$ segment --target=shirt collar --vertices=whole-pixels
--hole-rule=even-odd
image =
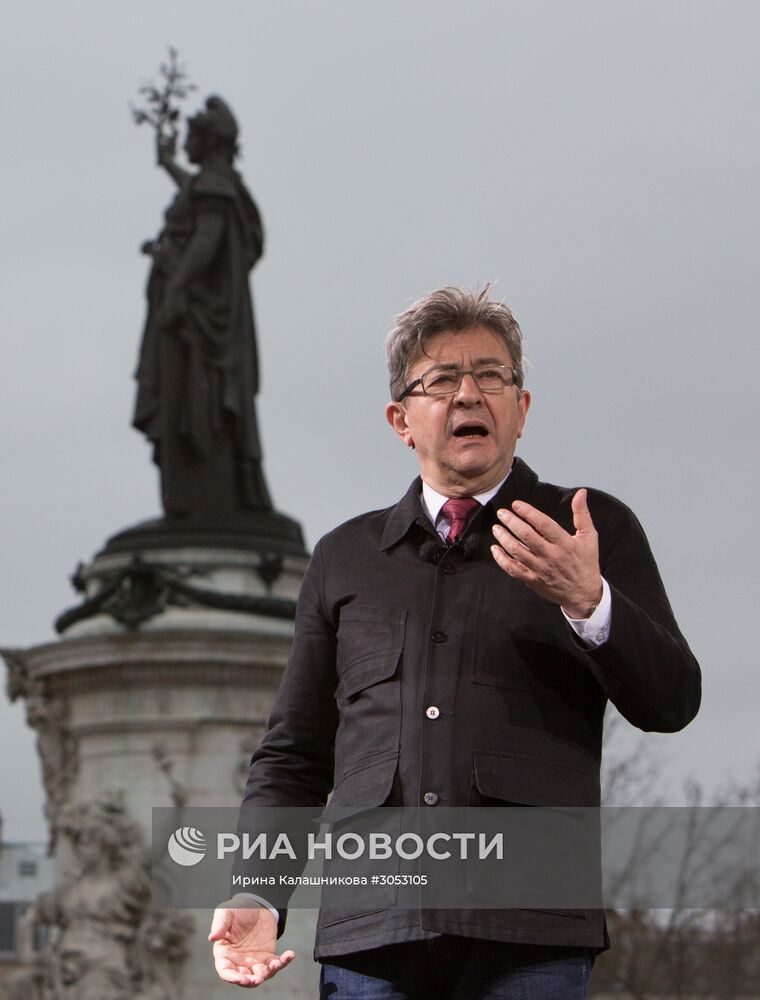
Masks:
[[[418,476],[412,483],[407,492],[397,504],[390,509],[383,533],[380,545],[381,550],[386,550],[401,540],[415,522],[436,538],[430,520],[422,505],[422,479]],[[496,506],[508,507],[515,498],[525,499],[533,490],[538,480],[537,475],[519,458],[515,458],[511,472],[494,491],[477,496],[485,505],[494,499]]]
[[[428,516],[434,526],[437,522],[442,508],[449,498],[437,492],[428,484],[423,481],[421,502],[423,510]],[[485,492],[473,495],[473,499],[477,500],[481,506],[487,503],[501,488],[508,478],[512,470],[510,468],[505,477],[492,489]]]

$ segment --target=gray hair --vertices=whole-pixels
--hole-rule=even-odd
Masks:
[[[403,391],[412,364],[425,354],[428,341],[438,334],[448,331],[460,332],[479,326],[485,327],[502,340],[509,351],[515,373],[518,389],[523,386],[524,368],[521,330],[508,305],[490,298],[491,287],[490,283],[478,291],[451,285],[428,293],[395,318],[393,326],[385,342],[390,379],[391,398],[396,401]]]

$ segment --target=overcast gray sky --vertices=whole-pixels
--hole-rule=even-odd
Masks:
[[[702,713],[685,733],[659,740],[674,790],[690,772],[712,789],[727,777],[749,781],[760,757],[757,718],[760,678],[755,662],[758,476],[756,465],[757,311],[760,149],[758,122],[760,6],[752,0],[543,0],[383,0],[223,0],[215,5],[173,1],[11,3],[3,5],[0,67],[4,112],[2,284],[4,351],[0,388],[3,482],[0,513],[4,594],[0,609],[0,645],[29,645],[53,639],[51,620],[77,600],[66,579],[80,559],[89,560],[111,533],[159,512],[156,476],[145,441],[129,427],[147,267],[138,245],[156,232],[172,191],[168,178],[153,165],[152,134],[132,124],[126,107],[141,81],[155,74],[168,42],[178,46],[199,89],[186,105],[192,113],[210,91],[223,94],[239,117],[243,157],[239,165],[263,212],[269,243],[253,280],[264,382],[259,404],[268,480],[278,507],[302,520],[310,546],[324,531],[357,512],[395,502],[415,472],[414,460],[384,424],[386,389],[382,341],[392,315],[433,286],[490,279],[515,311],[525,333],[534,401],[520,452],[547,481],[601,487],[631,504],[647,530],[680,623],[704,668]],[[0,771],[0,803],[8,837],[43,836],[37,757],[20,706],[0,705],[4,764]]]

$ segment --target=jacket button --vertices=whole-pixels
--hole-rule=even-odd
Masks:
[[[426,709],[426,714],[427,718],[433,720],[438,718],[440,714],[439,709],[435,706],[431,706]]]
[[[444,562],[441,566],[441,571],[445,574],[450,575],[455,573],[455,567],[449,562]]]
[[[436,631],[431,634],[431,638],[433,642],[440,643],[445,642],[448,637],[446,632],[440,631]]]
[[[438,795],[433,792],[426,792],[424,795],[424,801],[426,805],[431,806],[435,805],[438,801]]]

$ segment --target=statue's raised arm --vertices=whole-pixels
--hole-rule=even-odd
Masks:
[[[176,135],[167,135],[157,132],[156,137],[156,164],[163,167],[176,183],[179,188],[184,188],[188,187],[193,177],[192,173],[182,168],[175,159],[176,151]]]

